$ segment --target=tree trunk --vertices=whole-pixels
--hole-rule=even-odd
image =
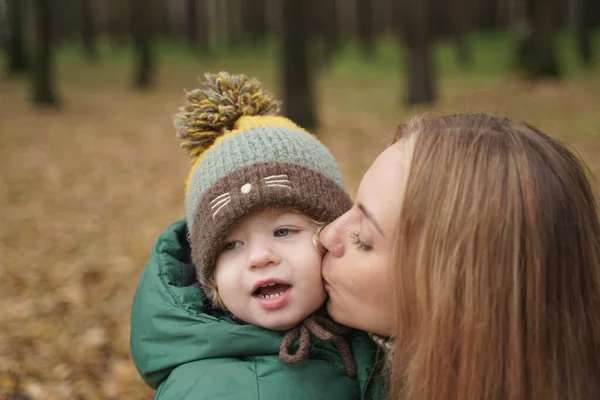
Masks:
[[[267,32],[266,15],[266,4],[265,0],[243,0],[242,10],[245,10],[243,17],[243,33],[249,37],[251,45],[258,46],[266,37]]]
[[[171,38],[170,15],[169,0],[160,0],[160,32],[162,37],[167,39]]]
[[[200,0],[197,8],[198,14],[197,12],[198,34],[199,32],[198,43],[199,51],[203,54],[207,55],[211,53],[210,34],[209,12],[209,8],[206,0]]]
[[[110,11],[109,15],[108,28],[111,45],[115,47],[123,47],[127,42],[127,26],[133,24],[132,19],[127,15],[131,12],[128,9],[131,2],[120,0],[111,0],[109,9]]]
[[[591,44],[591,34],[593,19],[592,6],[592,0],[579,0],[579,3],[577,23],[577,44],[579,56],[584,65],[588,68],[592,67],[594,63],[594,57]]]
[[[463,68],[469,68],[472,64],[472,54],[467,33],[463,32],[458,32],[455,37],[456,43],[457,59],[457,63]]]
[[[218,22],[214,25],[216,36],[216,43],[219,48],[223,46],[235,46],[237,40],[234,36],[235,32],[239,29],[238,23],[239,23],[238,19],[235,14],[235,9],[238,5],[239,0],[229,0],[225,1],[221,0],[213,0],[215,3],[215,20]],[[237,4],[230,4],[233,2]]]
[[[483,1],[479,0],[473,3],[477,3],[479,16],[479,28],[487,30],[492,30],[497,29],[497,12],[498,8],[497,1],[508,1],[506,0],[485,0]],[[472,4],[471,7],[472,7],[476,4]],[[458,4],[456,8],[459,8]]]
[[[567,29],[576,31],[578,28],[578,24],[580,20],[581,14],[581,10],[584,0],[567,0],[565,16]]]
[[[387,36],[390,30],[390,24],[392,17],[389,9],[390,5],[388,0],[371,0],[373,13],[373,34],[374,38],[383,37]]]
[[[29,69],[29,61],[25,51],[24,38],[25,2],[22,0],[9,0],[7,4],[8,10],[9,34],[7,72],[10,75],[18,73],[25,72]]]
[[[226,30],[225,34],[229,47],[236,48],[242,43],[245,32],[243,32],[243,12],[245,11],[243,7],[243,0],[231,0],[222,3],[222,7],[224,7],[224,11],[226,18]]]
[[[53,87],[52,50],[52,43],[51,39],[52,35],[51,28],[52,24],[51,7],[49,0],[33,0],[34,13],[35,35],[35,57],[32,80],[33,87],[32,100],[34,104],[42,106],[54,106],[58,105],[58,100]]]
[[[266,16],[266,25],[267,33],[271,33],[276,34],[279,38],[282,30],[282,14],[281,7],[282,9],[282,4],[280,0],[266,0],[265,10]]]
[[[189,47],[195,50],[198,46],[198,28],[196,0],[186,0],[186,19],[187,27],[186,32],[187,40]]]
[[[307,7],[304,0],[285,0],[283,4],[283,35],[282,46],[283,98],[284,114],[289,118],[310,131],[317,127],[317,122],[314,105],[314,96],[312,76],[310,69],[311,64],[309,60],[306,25],[307,21]]]
[[[407,94],[405,98],[409,105],[430,104],[434,102],[436,98],[434,62],[432,55],[433,36],[431,26],[432,15],[430,13],[430,0],[404,0],[396,4],[395,15],[403,19],[402,28],[404,41],[407,52],[408,71],[407,78]]]
[[[254,7],[256,17],[255,32],[255,40],[258,42],[262,42],[266,39],[268,31],[267,32],[266,7],[266,0],[255,0],[255,9]]]
[[[135,67],[134,86],[138,89],[148,89],[152,86],[153,80],[153,61],[151,43],[154,25],[153,0],[131,0],[131,8],[132,16],[131,21],[132,27],[132,36],[134,41],[135,61],[136,69]]]
[[[304,17],[308,23],[307,32],[308,42],[317,44],[311,48],[311,52],[314,56],[314,64],[320,68],[327,68],[340,49],[341,45],[341,36],[339,22],[339,14],[337,9],[336,0],[305,0],[305,6]]]
[[[555,14],[556,0],[527,0],[526,9],[527,20],[529,21],[529,28],[524,34],[518,47],[517,61],[517,68],[523,71],[526,77],[533,80],[547,78],[559,78],[561,75],[558,64],[557,54],[555,40]]]
[[[81,12],[81,35],[85,54],[88,61],[93,62],[97,61],[97,51],[95,43],[95,27],[93,15],[92,0],[80,0]]]
[[[408,87],[407,101],[409,105],[430,104],[435,101],[435,93],[433,79],[433,63],[429,46],[413,46],[408,49],[409,66],[408,66],[407,89]]]
[[[556,0],[533,0],[534,6],[532,18],[534,22],[533,41],[535,52],[535,56],[533,60],[531,73],[533,77],[557,77],[561,76],[558,64],[557,47],[555,43],[556,25],[555,13],[557,2]]]
[[[373,41],[374,37],[374,13],[372,0],[356,0],[356,17],[357,31],[363,56],[367,58],[372,58],[374,51],[374,45]]]
[[[472,54],[469,41],[469,32],[471,24],[471,16],[470,12],[472,8],[471,0],[456,0],[454,1],[449,1],[448,4],[451,8],[448,13],[453,16],[453,29],[456,46],[456,50],[457,62],[461,67],[466,68],[470,67],[472,63]]]
[[[339,51],[341,46],[341,39],[339,23],[339,18],[336,0],[318,0],[322,5],[323,3],[324,11],[322,15],[323,19],[321,20],[324,42],[325,60],[328,64]]]
[[[510,6],[511,0],[504,0],[502,1],[498,1],[496,12],[497,17],[496,18],[496,24],[499,30],[506,31],[510,29]],[[477,28],[476,20],[472,18],[471,23],[471,28]],[[475,2],[472,2],[472,6],[473,6]],[[475,15],[472,12],[471,15]]]
[[[139,89],[148,89],[152,86],[153,62],[150,41],[146,39],[136,41],[137,54],[137,71],[135,79],[135,87]]]
[[[82,32],[80,27],[82,18],[80,6],[80,1],[66,0],[45,0],[50,3],[50,8],[53,15],[52,19],[53,45],[55,48],[60,45],[75,46],[80,43],[80,37]]]

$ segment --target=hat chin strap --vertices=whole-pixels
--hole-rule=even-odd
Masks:
[[[310,343],[310,333],[320,339],[334,344],[340,353],[346,373],[349,377],[356,377],[356,365],[352,356],[351,351],[346,341],[342,335],[348,333],[350,329],[344,326],[338,324],[329,318],[313,314],[304,320],[285,334],[282,342],[280,348],[279,356],[281,360],[290,364],[295,364],[308,358]],[[295,354],[290,353],[290,346],[299,339],[299,347]]]

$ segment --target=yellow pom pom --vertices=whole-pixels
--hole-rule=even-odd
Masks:
[[[280,110],[280,103],[262,89],[260,82],[244,75],[235,75],[225,72],[221,72],[217,74],[205,74],[206,81],[202,83],[201,88],[186,92],[184,105],[179,109],[179,113],[175,117],[175,125],[177,136],[182,142],[181,146],[187,150],[190,157],[194,160],[212,146],[216,139],[234,128],[235,123],[241,116],[277,115]]]

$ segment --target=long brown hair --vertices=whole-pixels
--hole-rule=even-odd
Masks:
[[[415,119],[399,128],[395,139],[403,141],[410,137],[413,150],[402,210],[397,227],[395,276],[397,310],[396,343],[390,382],[392,399],[544,399],[600,399],[600,226],[594,193],[582,162],[562,144],[529,125],[481,114],[460,114],[447,116]]]

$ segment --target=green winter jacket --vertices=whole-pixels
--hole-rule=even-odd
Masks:
[[[375,347],[366,334],[357,331],[352,334],[351,346],[357,367],[357,378],[349,378],[346,374],[335,346],[319,340],[313,342],[308,359],[295,365],[285,364],[277,357],[283,333],[248,324],[238,324],[226,317],[206,314],[205,299],[195,279],[189,257],[190,253],[185,219],[171,225],[158,239],[152,251],[151,258],[144,270],[135,295],[132,308],[130,345],[135,365],[145,382],[156,390],[154,398],[162,400],[242,399],[279,400],[283,399],[330,400],[379,399],[377,385],[372,381]]]

